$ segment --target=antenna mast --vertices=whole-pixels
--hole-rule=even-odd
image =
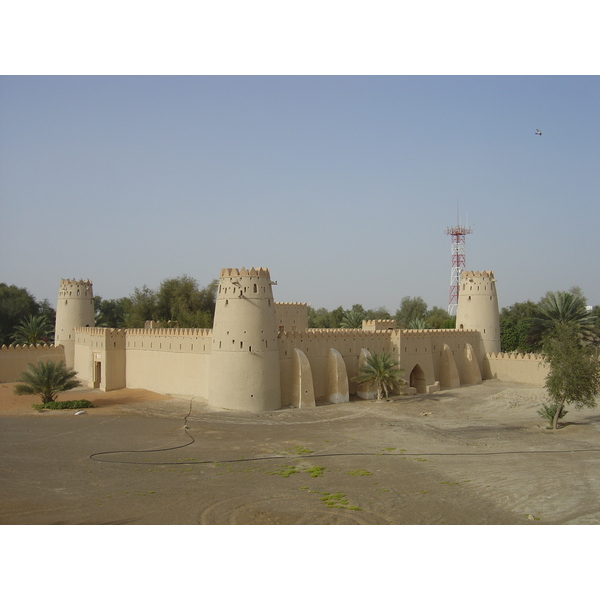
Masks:
[[[461,226],[457,207],[457,226],[446,228],[445,233],[451,236],[452,240],[451,248],[452,256],[452,263],[450,289],[448,308],[448,313],[452,316],[456,315],[461,274],[465,266],[465,245],[466,235],[472,233],[472,229],[466,226]]]

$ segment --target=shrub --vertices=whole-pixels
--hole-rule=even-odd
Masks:
[[[553,428],[554,419],[558,406],[555,404],[551,404],[549,405],[543,404],[541,408],[537,412],[539,416],[548,421],[550,426],[549,428]],[[561,407],[558,419],[564,418],[568,412]]]
[[[45,409],[56,410],[75,409],[94,408],[94,405],[90,401],[84,400],[72,400],[70,401],[56,401],[44,404],[32,404],[33,408],[38,411]]]

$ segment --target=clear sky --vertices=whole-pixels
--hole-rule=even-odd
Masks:
[[[599,256],[600,188],[600,78],[591,76],[346,76],[1,77],[0,83],[0,281],[26,288],[39,299],[55,302],[60,278],[89,278],[102,298],[125,297],[144,284],[156,289],[162,280],[186,273],[205,285],[218,276],[220,267],[268,267],[277,283],[275,300],[308,302],[315,307],[384,306],[393,313],[404,296],[420,296],[431,306],[447,307],[451,268],[450,239],[443,231],[459,218],[474,228],[466,243],[467,269],[492,269],[497,276],[500,306],[541,297],[546,291],[581,286],[590,304],[600,304]]]

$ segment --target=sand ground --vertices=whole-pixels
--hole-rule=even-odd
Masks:
[[[385,403],[353,399],[347,404],[323,404],[307,410],[288,409],[258,414],[214,410],[197,400],[128,389],[105,393],[95,390],[73,390],[62,395],[61,399],[90,399],[97,407],[75,417],[75,410],[35,412],[30,406],[37,398],[13,396],[13,384],[0,384],[0,524],[595,524],[600,522],[600,409],[569,410],[563,429],[551,431],[535,412],[546,399],[544,388],[489,380],[479,385],[419,396],[395,398]]]

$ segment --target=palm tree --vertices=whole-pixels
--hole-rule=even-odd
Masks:
[[[428,329],[428,324],[425,318],[419,317],[415,317],[408,322],[406,329],[414,329],[421,330]]]
[[[17,380],[18,382],[14,389],[15,395],[35,395],[40,396],[44,404],[54,402],[60,392],[66,391],[81,386],[80,382],[76,380],[77,373],[72,369],[67,367],[62,360],[57,363],[52,361],[44,362],[39,360],[37,366],[30,363],[27,370],[20,374]]]
[[[559,325],[565,325],[575,330],[584,342],[593,343],[598,341],[598,331],[595,325],[595,318],[586,308],[581,296],[567,292],[549,292],[541,301],[537,307],[531,320],[531,340],[539,345],[545,335],[551,334]]]
[[[381,354],[371,353],[364,364],[359,370],[358,375],[352,379],[359,384],[373,384],[377,386],[377,400],[381,401],[384,395],[386,399],[390,393],[395,387],[406,385],[406,381],[400,376],[404,373],[397,365],[389,353],[383,352]]]
[[[340,328],[358,329],[362,327],[362,322],[365,317],[364,311],[357,310],[345,311],[340,324]]]
[[[52,326],[44,315],[31,315],[22,319],[19,325],[16,327],[12,336],[14,343],[30,345],[42,343],[48,343],[52,335]]]

